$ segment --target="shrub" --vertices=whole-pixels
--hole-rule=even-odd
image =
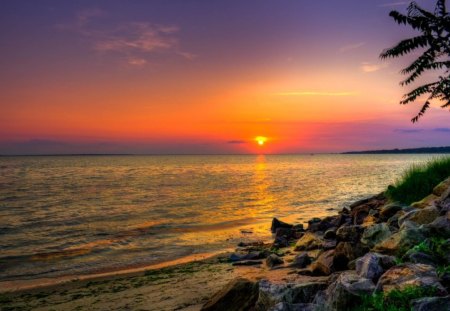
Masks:
[[[437,157],[423,164],[415,164],[405,171],[401,178],[396,181],[394,185],[389,186],[385,194],[393,201],[409,204],[421,200],[432,192],[433,188],[445,179],[450,176],[450,157]]]

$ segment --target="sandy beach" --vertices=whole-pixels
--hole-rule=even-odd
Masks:
[[[0,300],[1,310],[200,310],[201,306],[214,294],[235,278],[242,277],[252,280],[268,279],[273,282],[285,282],[289,280],[306,280],[310,277],[293,274],[290,268],[268,269],[265,265],[249,266],[234,266],[226,260],[230,255],[226,253],[201,260],[183,263],[161,268],[110,273],[87,278],[67,279],[61,283],[53,284],[48,280],[39,284],[38,282],[23,284],[14,289],[11,284],[3,284]]]

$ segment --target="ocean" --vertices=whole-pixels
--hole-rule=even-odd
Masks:
[[[334,214],[343,207],[356,200],[379,193],[400,176],[401,172],[413,163],[426,161],[436,155],[334,155],[280,155],[122,156],[48,156],[0,157],[0,281],[23,280],[92,274],[162,263],[200,254],[211,254],[235,247],[241,241],[271,240],[270,226],[273,216],[294,223],[304,223],[311,218]]]

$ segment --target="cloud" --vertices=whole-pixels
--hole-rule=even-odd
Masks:
[[[143,66],[147,64],[147,60],[146,60],[142,58],[128,58],[127,63],[132,66]]]
[[[358,42],[360,43],[355,43],[344,46],[339,49],[339,52],[343,53],[352,50],[357,49],[365,45],[367,43],[363,42]]]
[[[226,142],[229,144],[243,144],[247,143],[246,141],[242,140],[231,140]]]
[[[361,70],[366,73],[370,73],[375,72],[388,67],[389,66],[388,63],[378,64],[372,64],[368,62],[363,62],[360,67]]]
[[[421,129],[394,129],[394,132],[398,133],[402,133],[409,134],[422,132],[425,130]]]
[[[69,25],[57,25],[58,29],[75,32],[88,40],[94,50],[100,53],[118,56],[126,59],[128,64],[132,66],[143,66],[149,63],[149,58],[157,54],[168,53],[182,57],[188,60],[196,59],[196,55],[185,51],[181,51],[179,47],[179,28],[175,25],[170,25],[154,24],[147,22],[131,22],[109,25],[106,12],[99,9],[90,9],[81,11],[76,14],[75,22]],[[96,22],[102,18],[102,23]]]
[[[443,128],[434,128],[433,131],[436,132],[441,132],[448,133],[450,132],[450,128],[445,128],[445,127]]]
[[[357,94],[354,92],[327,92],[307,91],[295,91],[293,92],[283,92],[274,94],[274,95],[281,96],[353,96]]]
[[[401,6],[409,4],[409,2],[405,1],[397,1],[399,2],[394,2],[390,3],[380,4],[379,7],[390,7]]]

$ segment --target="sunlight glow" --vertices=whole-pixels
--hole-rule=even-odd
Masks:
[[[259,144],[257,145],[263,146],[267,140],[267,137],[261,136],[257,136],[255,139],[255,141]]]

